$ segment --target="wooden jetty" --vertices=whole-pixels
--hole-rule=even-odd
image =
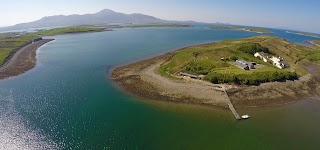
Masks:
[[[225,94],[226,101],[227,103],[229,108],[237,120],[241,120],[242,119],[235,109],[228,95],[225,87],[223,85],[223,89]]]

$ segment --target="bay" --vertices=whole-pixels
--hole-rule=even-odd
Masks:
[[[0,81],[0,149],[139,149],[276,149],[312,149],[319,146],[320,132],[320,124],[319,117],[320,105],[318,100],[307,100],[284,106],[273,108],[250,109],[238,110],[242,113],[248,113],[253,117],[245,121],[236,121],[228,110],[203,106],[196,106],[185,104],[175,104],[164,102],[156,102],[139,100],[126,94],[109,79],[107,74],[110,68],[158,55],[172,50],[190,45],[212,42],[228,39],[236,39],[260,35],[255,33],[227,30],[214,30],[201,25],[193,28],[152,28],[120,29],[109,32],[64,35],[54,36],[56,40],[40,48],[37,53],[37,67],[19,76]],[[284,30],[273,30],[273,36],[278,36],[299,44],[304,44],[308,40],[313,40],[314,38],[286,33]]]

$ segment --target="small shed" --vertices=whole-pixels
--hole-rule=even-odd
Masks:
[[[184,76],[189,77],[195,79],[199,78],[198,77],[198,76],[186,73],[182,72],[180,72],[180,76]]]
[[[206,75],[199,75],[198,78],[200,80],[204,80],[205,76]]]
[[[236,65],[241,68],[245,70],[249,70],[250,69],[248,65],[249,64],[247,64],[244,62],[240,60],[236,60],[235,65]]]

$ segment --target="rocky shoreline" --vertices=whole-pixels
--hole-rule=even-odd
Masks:
[[[9,56],[5,63],[1,66],[0,67],[0,79],[5,79],[10,77],[19,75],[35,67],[36,65],[36,50],[42,46],[43,45],[54,40],[55,39],[43,39],[27,45],[23,47],[14,53]]]
[[[243,86],[223,84],[212,84],[208,82],[189,79],[184,79],[174,78],[170,79],[165,77],[160,76],[157,72],[157,68],[163,63],[173,57],[178,50],[171,52],[156,57],[144,60],[124,66],[118,67],[112,70],[111,77],[122,89],[131,94],[140,98],[181,103],[187,103],[205,105],[227,108],[224,92],[220,88],[225,87],[230,98],[235,107],[241,108],[254,107],[259,107],[276,106],[294,102],[310,97],[317,97],[318,93],[320,93],[320,79],[318,79],[317,75],[320,71],[320,66],[312,64],[308,62],[301,62],[300,65],[304,67],[311,73],[295,81],[277,82],[265,83],[258,86]]]

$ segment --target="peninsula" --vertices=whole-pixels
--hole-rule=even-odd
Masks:
[[[132,94],[142,98],[175,102],[182,103],[190,103],[223,107],[227,108],[228,104],[226,98],[229,96],[235,107],[253,107],[270,106],[288,103],[319,93],[319,79],[316,74],[320,71],[318,55],[320,54],[318,49],[299,45],[291,43],[281,38],[265,36],[260,36],[237,40],[228,40],[216,43],[198,45],[184,48],[149,59],[116,68],[112,71],[111,78],[118,83],[120,87]],[[266,51],[266,55],[279,56],[286,61],[287,67],[281,69],[271,62],[266,62],[252,54],[256,52],[250,50]],[[255,68],[246,70],[236,63],[238,60],[256,63]],[[268,57],[271,59],[279,57]]]
[[[105,31],[105,28],[87,27],[80,26],[82,27],[70,27],[58,28],[47,30],[43,30],[31,33],[0,33],[0,79],[2,79],[21,74],[35,67],[36,63],[36,50],[43,45],[55,39],[44,39],[40,36],[45,36],[61,34],[79,33],[92,32],[98,32]]]
[[[192,27],[191,25],[179,24],[134,24],[130,25],[122,26],[125,28],[137,28],[152,27]],[[122,27],[121,25],[120,27]]]
[[[312,33],[304,32],[295,32],[287,31],[285,32],[290,33],[300,35],[312,37],[316,38],[320,38],[320,35]]]
[[[313,40],[315,41],[310,41],[309,43],[314,45],[320,47],[320,40]]]
[[[36,32],[26,33],[28,32],[8,33],[0,33],[0,79],[2,79],[21,74],[33,68],[36,64],[36,50],[40,47],[48,42],[49,42],[55,39],[43,39],[42,36],[48,36],[64,34],[71,34],[80,33],[97,32],[110,31],[116,28],[133,28],[156,27],[192,27],[188,25],[176,24],[134,24],[136,25],[120,26],[76,26],[57,28],[50,29],[46,30],[37,30]]]
[[[272,33],[272,31],[262,28],[247,27],[235,26],[222,26],[218,25],[220,26],[216,25],[218,26],[210,26],[211,29],[220,29],[235,30],[239,30],[249,32],[253,32],[262,34],[267,33]]]

